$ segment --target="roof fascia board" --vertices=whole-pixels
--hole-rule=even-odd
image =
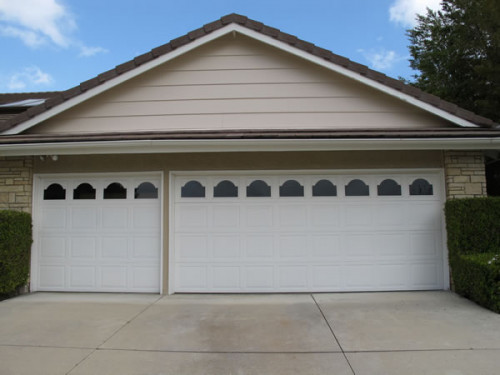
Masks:
[[[261,139],[251,140],[152,140],[120,141],[76,142],[19,144],[11,145],[0,145],[0,156],[47,155],[83,155],[96,154],[183,153],[218,152],[306,151],[391,150],[477,150],[500,149],[500,138],[466,138],[454,139],[444,138],[422,139],[400,139],[292,139],[270,140]]]
[[[231,23],[170,52],[120,75],[67,101],[48,110],[35,117],[1,133],[5,135],[13,135],[18,134],[40,123],[116,86],[171,60],[194,49],[230,33],[239,33],[289,53],[352,79],[433,114],[462,127],[478,127],[477,125],[453,115],[413,97],[375,81],[343,67],[278,40],[237,24]]]
[[[218,38],[234,31],[232,26],[237,26],[232,24],[215,31],[176,49],[120,75],[100,85],[70,99],[65,102],[50,109],[31,119],[1,133],[4,135],[14,135],[19,134],[28,129],[75,106],[100,94],[163,64],[192,50],[198,47],[208,43]]]

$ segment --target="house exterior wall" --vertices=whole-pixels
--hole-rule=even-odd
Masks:
[[[241,35],[234,37],[228,35],[198,48],[103,93],[31,129],[30,133],[66,133],[148,131],[173,130],[284,129],[406,129],[439,128],[452,126],[446,121],[344,76]]]
[[[479,151],[444,151],[444,162],[446,181],[446,191],[448,199],[455,198],[459,198],[482,197],[487,195],[486,188],[486,183],[484,157],[483,152]]]
[[[32,196],[33,174],[33,157],[28,156],[24,157],[0,157],[0,209],[4,210],[6,209],[22,211],[32,213]]]

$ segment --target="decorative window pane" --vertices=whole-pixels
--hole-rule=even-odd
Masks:
[[[126,199],[127,193],[126,189],[119,183],[114,182],[116,183],[112,183],[105,189],[104,190],[104,199]]]
[[[280,193],[280,197],[303,197],[304,195],[304,188],[298,181],[294,180],[288,180],[281,185],[279,189]]]
[[[427,180],[423,179],[417,179],[409,186],[410,194],[411,195],[433,195],[433,186]]]
[[[362,180],[358,179],[354,179],[349,182],[345,187],[345,195],[348,196],[369,196],[369,186],[365,184]]]
[[[214,197],[237,197],[238,195],[238,187],[234,185],[234,183],[228,180],[224,180],[220,182],[214,187]]]
[[[59,184],[54,183],[54,184],[49,185],[44,191],[43,199],[46,200],[64,200],[66,197],[66,192],[64,188]]]
[[[155,187],[152,183],[148,182],[143,182],[136,188],[135,189],[134,198],[137,199],[154,199],[158,198],[158,188]]]
[[[261,180],[256,180],[251,183],[251,184],[247,186],[246,191],[247,197],[270,197],[271,195],[271,188],[265,181]]]
[[[205,197],[205,188],[200,182],[194,180],[187,182],[181,189],[181,197],[186,198],[194,198]]]
[[[323,179],[319,181],[313,186],[312,191],[313,196],[319,197],[324,196],[337,196],[337,188],[331,181]]]
[[[77,200],[80,199],[95,199],[96,197],[96,189],[93,188],[91,184],[87,183],[81,183],[77,188],[73,190],[73,199]]]
[[[401,194],[401,186],[395,181],[391,179],[387,179],[383,181],[377,187],[377,192],[379,196],[400,196]]]

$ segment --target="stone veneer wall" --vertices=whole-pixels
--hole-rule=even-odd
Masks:
[[[446,189],[447,199],[456,198],[483,197],[487,195],[484,156],[482,151],[444,151],[444,161],[446,184]]]
[[[33,157],[0,157],[0,209],[9,209],[22,211],[32,213],[32,197],[33,175]]]

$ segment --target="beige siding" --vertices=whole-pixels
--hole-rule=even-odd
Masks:
[[[292,129],[301,128],[312,129],[383,128],[430,128],[450,126],[447,122],[405,103],[330,71],[238,34],[237,38],[227,36],[206,45],[120,85],[32,129],[31,133],[72,133],[118,131],[132,131],[238,129]]]

